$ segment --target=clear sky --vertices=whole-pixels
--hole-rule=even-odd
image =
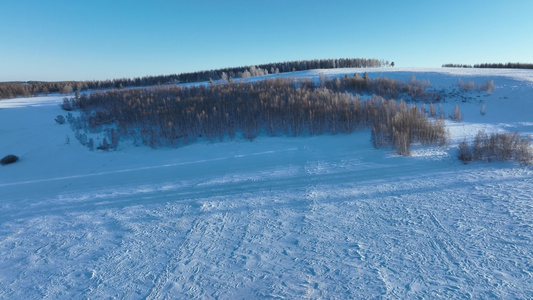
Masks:
[[[241,0],[185,1],[171,0],[129,1],[113,0],[52,0],[0,0],[0,81],[47,80],[88,80],[168,74],[283,61],[322,58],[373,58],[389,60],[402,67],[439,67],[445,63],[521,62],[533,64],[533,0],[362,0],[340,1]]]

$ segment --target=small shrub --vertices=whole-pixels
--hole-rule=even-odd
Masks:
[[[104,138],[102,144],[96,148],[99,150],[101,150],[108,151],[110,147],[110,146],[106,139],[107,138]]]
[[[66,111],[72,111],[73,109],[72,105],[71,104],[71,103],[68,98],[65,97],[63,100],[63,103],[61,104],[61,108]]]
[[[489,160],[485,157],[488,153],[487,149],[488,145],[488,136],[484,130],[479,130],[474,139],[473,146],[472,145],[473,151],[473,159],[476,160]]]
[[[64,124],[66,120],[64,116],[62,115],[58,115],[55,119],[55,121],[59,124]]]
[[[88,138],[86,134],[84,132],[83,134],[78,132],[75,133],[75,138],[79,141],[81,145],[86,146],[88,145]]]
[[[450,118],[453,120],[458,121],[456,122],[461,122],[463,119],[462,113],[459,108],[458,105],[456,105],[453,112],[450,114]]]
[[[437,116],[437,112],[435,107],[433,103],[434,102],[431,102],[429,108],[429,115],[432,117],[436,118]]]
[[[464,141],[459,144],[458,159],[462,161],[465,165],[466,164],[470,163],[473,159],[473,155],[465,139]]]
[[[533,163],[533,150],[531,146],[531,139],[527,138],[522,138],[519,142],[516,150],[515,151],[515,160],[519,162],[522,165],[532,165]]]
[[[475,89],[475,83],[471,81],[465,82],[464,82],[460,79],[458,79],[458,84],[462,91],[470,91]]]
[[[3,165],[5,165],[13,163],[18,161],[20,159],[15,155],[8,155],[6,156],[0,160],[0,164]]]
[[[488,80],[486,81],[478,87],[478,91],[485,91],[489,94],[491,94],[492,91],[496,89],[496,87],[493,80]]]

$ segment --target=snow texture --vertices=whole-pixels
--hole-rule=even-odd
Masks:
[[[461,69],[387,69],[317,70],[276,75],[318,78],[322,74],[329,76],[368,72],[371,77],[383,76],[406,80],[412,75],[450,93],[443,105],[448,114],[457,103],[463,112],[465,122],[446,121],[452,140],[445,148],[414,146],[412,157],[398,157],[392,150],[372,148],[369,131],[345,135],[291,138],[285,137],[261,137],[251,142],[240,140],[217,143],[201,142],[177,149],[152,149],[121,144],[118,152],[89,151],[76,141],[68,125],[59,125],[54,120],[60,111],[61,96],[0,101],[0,155],[16,154],[21,161],[0,168],[0,299],[80,299],[91,298],[160,299],[204,298],[237,299],[286,298],[290,299],[373,298],[429,298],[433,299],[476,298],[533,299],[533,169],[508,162],[462,164],[457,160],[455,146],[464,139],[472,139],[480,128],[490,132],[516,131],[531,135],[533,131],[533,72],[517,70]],[[498,88],[489,95],[482,93],[454,94],[458,78],[478,84],[492,78]],[[481,104],[486,104],[486,116],[480,114]]]

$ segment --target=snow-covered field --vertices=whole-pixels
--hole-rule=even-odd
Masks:
[[[122,144],[117,152],[90,151],[79,144],[68,126],[55,123],[62,97],[46,97],[0,101],[0,155],[17,154],[21,161],[0,168],[0,299],[77,299],[92,298],[157,299],[210,298],[231,299],[283,298],[293,299],[372,298],[480,298],[533,299],[533,168],[506,162],[461,164],[456,158],[456,145],[465,138],[472,139],[480,128],[490,132],[516,131],[533,135],[533,71],[458,69],[343,69],[296,72],[282,76],[343,76],[354,72],[405,80],[413,75],[451,93],[443,105],[448,113],[458,103],[463,112],[464,123],[446,122],[452,138],[449,146],[442,148],[414,146],[412,157],[397,157],[388,149],[373,149],[368,131],[345,135],[300,138],[262,137],[252,141],[202,142],[178,149],[153,149]],[[453,97],[458,79],[479,83],[492,78],[498,88],[490,95],[475,92]],[[481,104],[486,104],[486,116],[480,114]]]

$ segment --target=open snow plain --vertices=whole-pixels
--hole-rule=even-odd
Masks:
[[[75,140],[69,126],[55,123],[61,97],[46,97],[0,101],[0,155],[17,154],[21,161],[0,168],[0,299],[73,299],[94,298],[155,299],[211,298],[230,299],[282,298],[290,299],[375,298],[482,298],[533,299],[533,169],[508,162],[462,164],[456,158],[456,145],[465,138],[472,139],[480,128],[488,132],[517,131],[531,135],[533,131],[533,72],[513,70],[411,69],[377,69],[356,71],[406,80],[413,74],[450,93],[443,105],[448,112],[458,103],[464,115],[464,123],[447,122],[452,142],[444,148],[415,146],[412,157],[398,157],[389,149],[373,149],[369,132],[301,138],[261,137],[251,142],[239,140],[220,143],[199,143],[176,149],[154,149],[122,145],[113,152],[90,151]],[[479,83],[492,78],[497,88],[490,96],[483,93],[453,94],[458,79]],[[343,76],[355,70],[298,71],[292,76]],[[480,114],[481,104],[486,104],[486,116]]]

